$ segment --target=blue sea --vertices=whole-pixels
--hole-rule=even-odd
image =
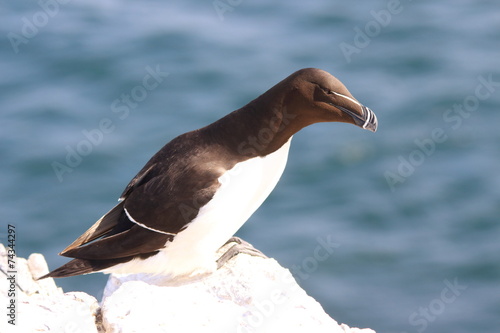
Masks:
[[[125,186],[155,152],[177,135],[204,126],[247,103],[293,72],[304,67],[319,67],[338,77],[359,101],[371,108],[378,115],[379,129],[374,133],[341,123],[314,124],[294,136],[286,171],[272,195],[237,234],[292,271],[302,287],[337,321],[382,332],[500,332],[500,22],[498,1],[361,0],[357,1],[262,1],[227,0],[193,1],[44,0],[4,2],[0,16],[0,199],[2,238],[6,235],[8,223],[16,227],[16,253],[23,258],[34,252],[43,253],[52,270],[68,260],[56,255],[114,205]],[[102,273],[56,280],[65,291],[85,291],[100,299],[107,277]],[[330,244],[329,250],[318,257],[318,247]]]

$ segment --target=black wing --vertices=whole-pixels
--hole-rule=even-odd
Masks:
[[[119,200],[123,200],[100,219],[89,229],[64,250],[60,254],[68,257],[93,260],[122,258],[131,256],[148,254],[162,248],[190,223],[197,216],[199,209],[209,202],[220,185],[218,178],[226,170],[226,166],[217,165],[211,157],[210,150],[193,148],[193,145],[185,147],[177,147],[175,138],[157,153],[128,185]]]

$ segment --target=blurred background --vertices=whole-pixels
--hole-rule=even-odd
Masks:
[[[10,223],[17,227],[17,256],[27,257],[35,251],[44,254],[52,270],[68,260],[56,255],[114,205],[125,186],[155,152],[175,136],[207,124],[240,107],[301,67],[319,67],[339,77],[357,99],[374,110],[380,123],[376,134],[345,124],[317,124],[298,133],[293,140],[287,168],[274,193],[237,234],[292,271],[303,288],[322,304],[326,312],[339,322],[383,332],[482,332],[500,329],[500,192],[500,112],[500,24],[497,1],[418,1],[402,0],[341,2],[321,0],[304,2],[227,0],[168,2],[156,0],[139,1],[98,0],[82,1],[45,0],[5,3],[0,14],[0,165],[2,237]],[[85,291],[100,299],[107,276],[96,274],[57,280],[65,291]],[[314,250],[328,239],[337,245],[325,261],[314,257]]]

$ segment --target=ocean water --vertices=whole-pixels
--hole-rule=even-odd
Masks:
[[[403,0],[342,2],[321,0],[311,2],[267,1],[185,1],[181,4],[162,1],[82,1],[42,0],[38,2],[6,2],[0,14],[0,182],[1,236],[5,236],[8,224],[16,225],[17,255],[25,257],[34,252],[43,253],[52,269],[68,261],[56,255],[112,206],[128,182],[156,151],[177,135],[205,125],[242,106],[297,69],[314,66],[329,71],[343,81],[354,96],[377,113],[380,128],[375,134],[347,124],[316,124],[298,133],[293,140],[288,165],[278,187],[238,234],[292,271],[301,285],[337,321],[382,332],[498,332],[500,328],[500,112],[500,35],[499,4],[494,1],[419,1]],[[107,276],[95,274],[57,280],[65,291],[85,291],[99,298]],[[328,256],[316,256],[316,248],[330,243]]]

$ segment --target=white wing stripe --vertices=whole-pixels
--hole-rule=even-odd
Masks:
[[[124,210],[126,214],[130,221],[146,229],[163,234],[174,236],[177,234],[165,232],[160,230],[154,229],[143,224],[135,220],[129,213],[125,207]]]

